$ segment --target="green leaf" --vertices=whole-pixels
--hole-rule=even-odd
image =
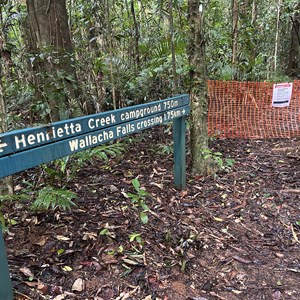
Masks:
[[[140,239],[140,234],[138,233],[133,233],[129,235],[130,241],[130,242],[134,242],[132,241],[136,240]]]
[[[127,197],[128,195],[129,199],[130,197],[133,203],[137,203],[139,200],[139,199],[138,195],[130,193],[127,193]]]
[[[150,195],[149,192],[145,191],[147,190],[141,189],[139,190],[139,194],[141,197],[145,197]]]
[[[140,218],[143,224],[147,224],[149,220],[149,219],[146,213],[144,212],[140,212]]]
[[[132,184],[136,190],[137,191],[141,190],[140,189],[140,181],[139,183],[138,178],[137,180],[136,178],[132,180]]]
[[[58,251],[57,249],[57,254],[60,255],[65,252],[65,249],[59,249]]]
[[[214,155],[217,156],[222,156],[222,153],[218,152],[215,152]]]
[[[109,232],[110,231],[106,228],[105,228],[101,230],[99,234],[102,236],[104,236],[108,234]]]
[[[142,205],[140,205],[143,210],[145,211],[149,211],[149,206],[148,208],[147,204],[143,203],[140,204]]]

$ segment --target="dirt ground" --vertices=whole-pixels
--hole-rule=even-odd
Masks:
[[[39,299],[150,300],[238,300],[266,300],[300,299],[300,210],[299,206],[300,190],[300,141],[296,139],[284,140],[213,140],[213,149],[222,153],[224,158],[234,158],[234,165],[204,178],[187,173],[187,191],[179,191],[173,188],[172,154],[166,154],[171,147],[162,146],[171,143],[157,128],[135,136],[123,156],[104,162],[97,160],[78,170],[75,177],[68,182],[68,188],[77,193],[76,207],[67,212],[57,210],[45,213],[29,211],[29,201],[6,203],[5,208],[8,217],[14,221],[5,237],[9,262],[16,299]],[[143,188],[151,194],[145,201],[149,208],[147,225],[142,223],[136,208],[128,194],[135,192],[130,181],[137,177]],[[41,167],[16,176],[15,181],[18,191],[26,187],[23,181],[41,184],[43,176]]]

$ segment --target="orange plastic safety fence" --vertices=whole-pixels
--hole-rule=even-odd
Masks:
[[[208,113],[208,131],[210,135],[227,138],[248,138],[255,139],[278,138],[287,138],[300,136],[300,80],[293,81],[293,88],[291,101],[289,107],[279,108],[272,107],[273,83],[265,82],[248,82],[226,81],[220,81],[208,80],[208,98],[209,102]]]

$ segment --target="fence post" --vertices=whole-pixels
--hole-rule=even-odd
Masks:
[[[173,123],[173,131],[174,153],[174,182],[175,188],[182,189],[182,190],[186,189],[186,139],[185,134],[186,128],[185,121],[185,117],[181,117],[179,118],[174,120]]]
[[[0,223],[0,299],[3,300],[13,300],[13,291],[11,281],[9,274],[8,263],[7,259],[5,246],[2,233],[2,228]]]

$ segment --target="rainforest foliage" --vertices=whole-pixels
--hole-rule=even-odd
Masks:
[[[1,96],[8,113],[6,119],[9,129],[75,116],[81,114],[116,108],[168,97],[175,93],[190,92],[190,72],[193,67],[189,63],[188,55],[190,20],[188,16],[188,2],[183,0],[139,1],[135,0],[95,1],[70,0],[42,1],[1,0],[0,11]],[[211,0],[206,2],[194,1],[205,14],[202,43],[206,45],[207,78],[227,80],[288,80],[287,76],[299,78],[299,0],[270,0],[266,1],[250,0]]]

